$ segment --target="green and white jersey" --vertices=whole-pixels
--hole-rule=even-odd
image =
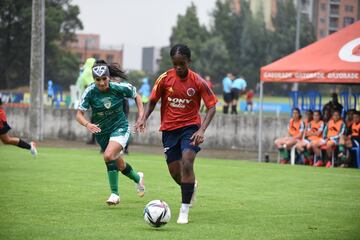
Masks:
[[[101,132],[96,135],[109,134],[121,128],[124,129],[128,129],[128,121],[123,111],[123,102],[125,98],[136,98],[136,88],[129,83],[125,83],[109,82],[109,90],[105,92],[101,92],[96,86],[95,83],[90,84],[86,89],[82,95],[81,100],[79,107],[79,110],[86,111],[90,108],[92,109],[92,124],[98,124]]]

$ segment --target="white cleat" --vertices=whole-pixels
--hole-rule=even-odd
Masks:
[[[196,194],[198,186],[198,184],[197,180],[195,180],[194,187],[194,191],[192,195],[191,201],[189,206],[190,208],[194,207],[196,200]]]
[[[188,211],[184,210],[181,207],[180,209],[179,216],[177,220],[177,223],[180,224],[188,224]]]
[[[112,193],[106,202],[109,206],[114,205],[116,205],[120,203],[120,196],[119,196],[116,194]]]
[[[139,197],[143,197],[145,193],[144,177],[144,173],[140,172],[138,172],[139,177],[140,175],[140,179],[139,183],[136,184],[136,188],[137,194]]]
[[[31,147],[30,152],[34,158],[35,157],[36,157],[38,153],[36,147],[36,143],[32,141],[31,140],[30,145]]]

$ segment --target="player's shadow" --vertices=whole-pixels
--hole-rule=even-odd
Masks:
[[[156,233],[162,232],[167,233],[172,232],[176,233],[174,232],[179,232],[179,229],[173,228],[172,227],[167,225],[167,226],[156,228],[154,228],[150,226],[139,226],[135,229],[140,230],[141,230],[145,231],[144,230],[148,232],[158,232]]]

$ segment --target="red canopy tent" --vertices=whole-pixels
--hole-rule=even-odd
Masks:
[[[262,147],[262,113],[263,91],[263,83],[270,82],[295,83],[326,83],[349,84],[360,84],[360,20],[351,25],[329,36],[303,48],[289,55],[261,68],[260,85],[260,101],[259,124],[259,153],[258,160],[261,161]]]

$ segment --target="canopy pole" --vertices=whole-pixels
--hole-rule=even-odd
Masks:
[[[263,82],[260,82],[260,93],[259,110],[259,120],[258,127],[259,125],[258,132],[258,139],[259,137],[258,144],[258,162],[262,162],[262,133],[263,115]]]

